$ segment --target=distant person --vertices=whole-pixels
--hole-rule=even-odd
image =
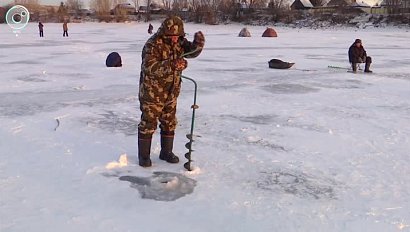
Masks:
[[[40,37],[44,37],[43,32],[43,28],[44,26],[40,21],[39,24],[38,23]]]
[[[68,27],[67,22],[64,22],[63,25],[63,37],[67,36],[68,38]]]
[[[179,95],[181,87],[181,76],[182,72],[187,66],[187,62],[185,58],[195,58],[200,54],[204,46],[205,40],[203,33],[199,31],[195,33],[193,42],[188,41],[185,37],[183,21],[178,16],[169,16],[162,24],[158,30],[145,44],[142,53],[142,60],[139,87],[139,98],[141,114],[141,120],[138,126],[138,153],[139,165],[143,167],[149,167],[152,165],[150,155],[152,137],[160,121],[161,147],[159,158],[169,163],[178,163],[179,159],[173,152],[173,144],[175,132],[177,124],[176,113],[177,99]]]
[[[367,56],[367,54],[364,48],[360,39],[356,39],[352,45],[350,47],[348,52],[349,58],[349,62],[351,63],[353,72],[356,72],[358,64],[363,63],[365,63],[365,68],[364,72],[370,73],[372,72],[370,69],[370,65],[372,61],[371,57]]]
[[[149,24],[148,31],[149,34],[152,34],[153,29],[153,25],[151,24]]]

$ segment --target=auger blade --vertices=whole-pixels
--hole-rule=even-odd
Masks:
[[[193,143],[189,142],[185,144],[185,147],[190,150],[191,150],[192,144]]]
[[[189,160],[190,162],[191,160],[191,153],[189,152],[185,154],[185,158]]]
[[[188,138],[188,139],[193,141],[193,137],[195,137],[191,134],[186,134],[186,138]]]
[[[189,161],[184,164],[184,168],[188,170],[188,171],[192,171],[191,162]]]

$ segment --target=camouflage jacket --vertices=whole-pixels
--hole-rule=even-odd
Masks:
[[[187,53],[192,52],[194,53],[184,56],[184,58],[195,58],[201,53],[202,47],[198,46],[195,42],[191,42],[184,38],[183,28],[179,33],[181,34],[178,43],[173,45],[167,40],[169,40],[165,35],[164,23],[158,30],[146,43],[142,52],[142,59],[140,80],[140,84],[147,78],[156,80],[159,84],[164,83],[175,82],[175,79],[180,79],[181,71],[174,71],[174,64],[175,60],[180,58]]]

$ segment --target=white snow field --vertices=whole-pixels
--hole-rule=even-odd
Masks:
[[[349,29],[311,30],[307,29],[276,28],[279,38],[260,38],[265,27],[248,26],[253,38],[238,38],[241,25],[211,25],[185,24],[186,35],[191,40],[195,31],[202,30],[206,36],[206,47],[198,58],[190,60],[184,75],[196,79],[199,87],[193,158],[194,172],[183,169],[186,135],[190,130],[193,84],[185,79],[178,103],[179,126],[176,132],[175,152],[182,159],[179,164],[168,164],[158,158],[160,148],[158,131],[154,136],[151,168],[143,168],[136,165],[137,147],[137,127],[139,120],[138,86],[142,47],[149,37],[146,23],[116,24],[95,23],[69,24],[69,38],[62,38],[62,24],[45,24],[44,38],[38,38],[37,25],[32,23],[16,37],[7,25],[0,25],[0,232],[136,232],[140,231],[193,232],[291,232],[295,231],[316,232],[410,231],[410,33],[404,29],[392,28],[359,30]],[[356,38],[361,38],[368,53],[373,59],[373,74],[354,74],[328,65],[348,68],[347,50]],[[125,65],[121,68],[105,68],[105,57],[112,51],[119,52]],[[274,58],[295,62],[295,66],[288,70],[268,69],[268,61]]]

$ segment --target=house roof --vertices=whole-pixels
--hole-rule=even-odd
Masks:
[[[313,4],[309,1],[311,0],[300,0],[300,1],[303,5],[304,7],[309,8],[313,8]]]
[[[371,6],[363,1],[359,1],[361,0],[357,1],[351,4],[352,7],[371,7]]]
[[[378,4],[381,6],[388,6],[389,5],[387,0],[383,0]]]
[[[325,5],[328,6],[341,6],[345,5],[343,6],[351,5],[353,1],[349,0],[331,0]]]
[[[300,9],[313,8],[313,6],[311,2],[309,1],[311,0],[296,0],[291,4],[291,8],[294,9]]]

